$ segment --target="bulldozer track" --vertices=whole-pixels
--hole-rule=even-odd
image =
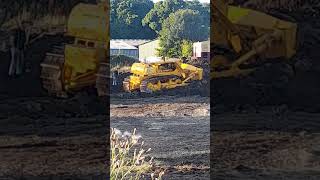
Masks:
[[[130,79],[129,78],[125,78],[123,82],[123,88],[125,92],[130,92]]]
[[[43,88],[47,90],[50,95],[54,95],[58,97],[66,97],[67,95],[63,88],[62,80],[63,72],[63,67],[65,59],[63,54],[59,54],[62,53],[58,51],[54,51],[57,53],[47,53],[42,64],[41,62],[41,74],[40,78],[42,79]]]
[[[147,79],[142,81],[140,87],[140,92],[148,93],[152,93],[152,90],[149,89],[148,86],[149,83],[153,83],[152,84],[156,83],[160,81],[161,83],[166,82],[170,80],[174,80],[181,79],[180,77],[176,76],[163,76],[161,77],[155,77]]]

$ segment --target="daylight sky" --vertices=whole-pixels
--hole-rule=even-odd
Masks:
[[[199,0],[200,2],[204,2],[209,3],[211,1],[209,0]],[[152,0],[155,2],[161,1],[159,0]]]

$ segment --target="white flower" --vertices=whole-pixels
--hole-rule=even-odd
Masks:
[[[115,135],[120,136],[121,136],[122,133],[121,132],[119,129],[114,128],[114,131]]]
[[[132,135],[131,138],[133,144],[136,144],[142,136],[140,135]]]
[[[125,131],[122,136],[125,137],[130,137],[132,134],[130,132],[126,131]]]
[[[143,137],[139,134],[132,136],[133,139],[138,140],[142,138]]]

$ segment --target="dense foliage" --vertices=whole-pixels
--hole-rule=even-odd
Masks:
[[[192,56],[193,46],[192,42],[191,41],[183,40],[181,44],[181,56],[184,58],[190,57]]]
[[[145,16],[153,7],[153,2],[150,0],[111,0],[111,18],[110,22],[111,26],[111,38],[116,39],[124,39],[122,38],[131,39],[152,39],[156,37],[154,31],[147,27],[142,26],[142,20]]]
[[[194,10],[198,12],[205,18],[209,21],[210,20],[209,9],[209,5],[205,5],[196,0],[194,1],[174,0],[163,0],[165,1],[160,1],[154,5],[154,6],[146,15],[142,22],[143,25],[147,25],[148,26],[156,32],[159,33],[162,28],[162,25],[164,21],[168,18],[171,13],[175,13],[177,11],[181,9],[189,9]]]
[[[209,22],[206,24],[198,11],[187,9],[183,9],[171,14],[170,14],[168,18],[164,21],[162,25],[162,29],[159,34],[160,36],[160,44],[161,48],[159,54],[160,56],[173,57],[181,57],[191,53],[186,51],[186,49],[191,49],[184,47],[184,49],[181,48],[186,45],[185,41],[189,41],[193,42],[198,41],[202,41],[207,39],[209,35]]]

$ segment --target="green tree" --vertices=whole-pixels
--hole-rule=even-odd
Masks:
[[[161,31],[163,22],[168,18],[170,14],[182,9],[189,9],[197,11],[202,16],[206,19],[209,24],[210,22],[210,8],[209,4],[203,4],[201,3],[197,0],[192,1],[176,0],[163,0],[165,1],[160,1],[154,4],[154,7],[148,12],[144,18],[143,17],[142,23],[144,26],[148,26],[158,34]]]
[[[155,33],[148,27],[142,27],[142,20],[145,16],[151,9],[153,6],[153,2],[150,0],[111,0],[111,13],[110,28],[111,38],[117,39],[124,38],[141,38],[150,39],[155,38]]]
[[[193,47],[193,43],[190,41],[186,40],[182,40],[181,49],[181,56],[185,58],[191,57],[192,55]]]
[[[193,41],[201,41],[206,40],[209,36],[209,22],[205,22],[205,20],[198,11],[187,9],[183,9],[171,14],[170,14],[168,18],[164,21],[162,25],[162,29],[159,34],[160,36],[160,46],[159,55],[167,57],[182,57],[182,48],[183,40],[195,42]]]
[[[178,10],[183,9],[186,7],[186,2],[182,0],[163,0],[165,1],[160,1],[154,4],[154,7],[148,12],[144,18],[143,17],[142,23],[144,26],[148,26],[157,33],[159,33],[162,28],[162,24],[169,15],[174,12]]]

